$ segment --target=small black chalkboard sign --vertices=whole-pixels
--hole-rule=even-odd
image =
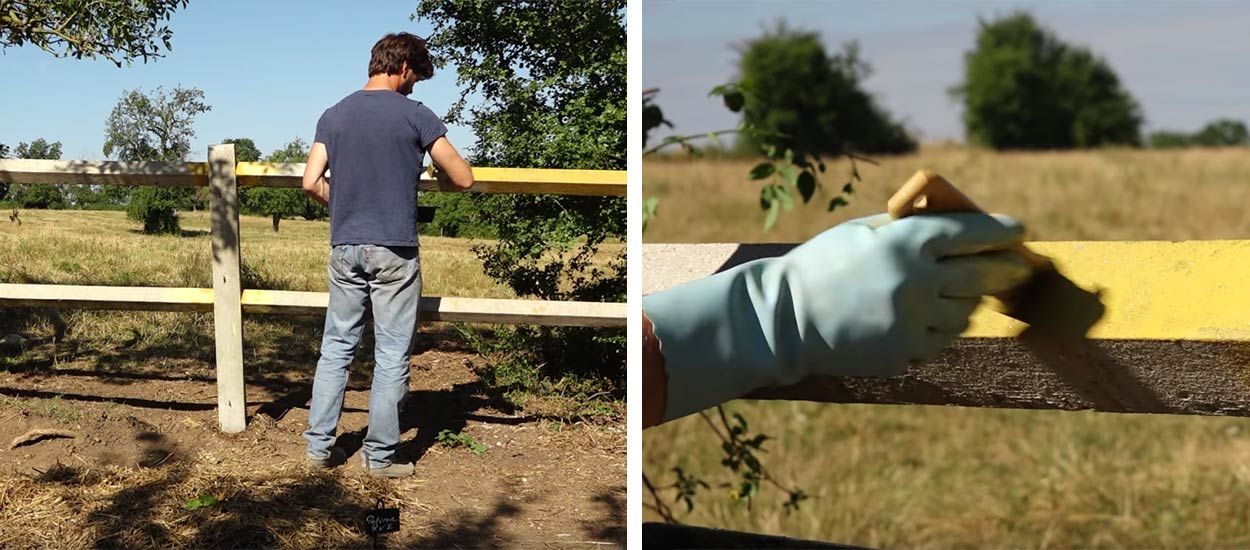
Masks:
[[[365,528],[367,533],[371,535],[375,535],[383,533],[395,532],[400,530],[400,516],[398,508],[379,508],[368,511],[365,516]]]

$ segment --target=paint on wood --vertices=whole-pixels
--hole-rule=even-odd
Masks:
[[[1250,268],[1250,241],[1194,241],[1186,242],[1030,242],[1030,248],[1051,258],[1059,270],[1081,288],[1094,292],[1105,311],[1086,335],[1040,333],[983,305],[973,316],[971,327],[952,346],[931,362],[913,366],[905,376],[887,379],[814,377],[793,386],[756,391],[753,398],[869,403],[930,404],[1015,408],[1090,409],[1103,411],[1235,415],[1250,416],[1250,314],[1250,287],[1242,283]],[[783,254],[795,245],[676,244],[648,244],[644,246],[644,293],[654,292],[755,259]]]
[[[0,159],[0,183],[188,186],[209,186],[209,168],[207,163],[182,163],[35,160],[27,159]],[[626,171],[511,168],[472,168],[476,182],[472,189],[465,191],[440,185],[429,173],[424,173],[418,187],[424,191],[624,196],[626,192]],[[305,163],[276,163],[242,162],[235,167],[236,184],[245,187],[277,187],[300,188]]]

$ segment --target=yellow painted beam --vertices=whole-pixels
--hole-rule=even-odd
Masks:
[[[1125,340],[1250,341],[1250,241],[1136,241],[1034,242],[1028,247],[1051,258],[1059,271],[1080,287],[1098,293],[1106,312],[1087,334],[1090,339]],[[643,248],[644,294],[657,291],[754,259],[784,254],[793,244],[647,244]],[[974,315],[964,337],[977,338],[1007,338],[1017,336],[1026,326],[983,305]]]
[[[1105,308],[1104,314],[1087,335],[1090,339],[1224,341],[1250,341],[1250,241],[1187,241],[1177,242],[1149,241],[1127,242],[1093,241],[1089,242],[1036,242],[1029,245],[1031,249],[1052,259],[1060,272],[1084,289],[1097,293]],[[976,312],[963,336],[987,338],[1015,336],[1026,328],[1024,324],[984,306]]]
[[[974,315],[971,326],[943,352],[925,363],[911,365],[905,375],[887,378],[811,376],[791,386],[762,389],[749,394],[749,398],[855,403],[948,405],[1003,408],[1094,410],[1113,412],[1250,416],[1250,284],[1250,240],[1169,242],[1036,242],[1027,246],[1053,260],[1058,270],[1078,287],[1098,294],[1103,314],[1083,337],[1049,327],[1025,332],[1025,325],[982,306]],[[643,293],[659,291],[751,260],[785,254],[794,244],[647,244],[643,246]],[[1045,307],[1048,312],[1080,311],[1081,299],[1054,300]]]
[[[0,183],[55,184],[153,185],[193,187],[208,185],[208,168],[206,163],[180,163],[93,161],[68,161],[17,159],[0,159]],[[624,196],[626,191],[626,171],[516,168],[473,168],[476,185],[468,193],[510,193]],[[300,187],[305,163],[267,163],[239,162],[235,169],[238,185],[245,187]],[[441,186],[435,177],[425,172],[418,186],[425,191],[459,191],[446,186]]]

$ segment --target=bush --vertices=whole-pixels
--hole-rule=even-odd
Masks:
[[[179,218],[177,214],[178,209],[190,208],[192,197],[190,189],[171,187],[140,187],[133,192],[127,210],[128,218],[142,222],[144,226],[143,233],[156,234],[176,234],[180,232]]]

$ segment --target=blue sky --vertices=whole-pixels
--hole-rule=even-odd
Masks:
[[[829,51],[836,51],[845,40],[859,40],[863,57],[875,68],[865,85],[884,106],[927,140],[962,139],[961,110],[946,94],[946,89],[963,79],[963,53],[973,46],[977,17],[1006,14],[1018,8],[1026,9],[1067,42],[1088,46],[1111,64],[1143,109],[1148,129],[1192,130],[1215,117],[1234,117],[1250,123],[1250,1],[1062,1],[1058,2],[897,0],[868,2],[682,0],[678,1],[644,0],[643,5],[643,86],[661,88],[658,102],[679,133],[695,133],[734,127],[738,119],[706,94],[711,87],[734,78],[737,55],[732,46],[756,36],[780,17],[792,27],[819,32]]]
[[[321,111],[365,84],[371,46],[387,32],[405,31],[427,37],[432,27],[423,21],[409,21],[418,0],[374,0],[358,2],[322,0],[288,1],[196,0],[175,14],[168,23],[174,34],[172,50],[165,58],[120,68],[105,60],[61,59],[32,46],[11,47],[0,52],[0,142],[12,147],[39,137],[63,143],[63,159],[103,159],[104,124],[117,100],[127,89],[183,86],[201,88],[212,110],[196,118],[191,160],[203,160],[209,145],[231,137],[251,137],[265,155],[298,136],[310,142]],[[432,80],[418,83],[410,97],[423,102],[442,116],[459,95],[454,66],[437,71]],[[468,127],[450,126],[448,138],[464,152],[476,139]]]

